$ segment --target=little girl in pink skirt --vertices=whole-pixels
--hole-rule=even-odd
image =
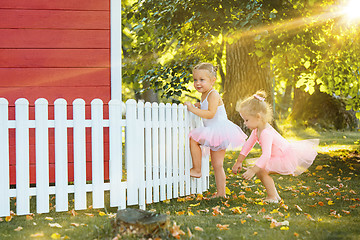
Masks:
[[[319,143],[319,139],[304,140],[290,143],[278,133],[269,123],[272,119],[272,111],[270,106],[265,100],[266,95],[264,91],[259,91],[239,104],[238,110],[245,124],[252,132],[242,149],[237,160],[232,169],[233,173],[238,173],[242,168],[242,163],[257,141],[260,145],[262,150],[261,156],[255,161],[255,165],[249,169],[242,175],[244,179],[249,180],[256,174],[263,184],[266,190],[267,194],[265,201],[273,203],[278,203],[281,199],[277,191],[273,180],[270,174],[295,175],[299,175],[311,166],[317,154],[316,148]]]

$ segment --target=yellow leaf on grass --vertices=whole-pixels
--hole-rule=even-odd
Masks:
[[[169,199],[162,201],[167,204],[171,203],[170,202],[170,200]]]
[[[243,224],[247,221],[244,219],[243,219],[241,220],[241,224]]]
[[[94,214],[88,213],[84,213],[85,215],[90,217],[94,217]]]
[[[62,236],[58,233],[53,233],[51,236],[52,239],[60,239],[61,237]]]
[[[201,205],[200,204],[200,202],[196,204],[191,204],[188,206],[193,207]]]
[[[194,213],[192,211],[188,211],[187,214],[190,216],[194,216]]]
[[[329,202],[328,200],[328,205],[334,205],[334,202],[330,200]]]
[[[322,165],[318,165],[315,169],[316,170],[322,170],[323,166]]]
[[[31,234],[30,237],[44,237],[44,233],[42,232],[39,233]]]
[[[231,195],[231,191],[227,186],[226,189],[226,195]]]
[[[100,211],[99,214],[101,216],[103,216],[108,215],[104,212]]]
[[[52,221],[53,221],[53,218],[51,217],[45,217],[45,220]]]
[[[5,219],[6,222],[8,222],[12,220],[12,216],[6,216]]]
[[[281,229],[279,230],[289,230],[289,227],[285,226],[283,226],[279,228]]]

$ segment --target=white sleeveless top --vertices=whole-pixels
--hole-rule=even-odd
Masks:
[[[204,126],[210,126],[214,124],[223,120],[228,120],[224,104],[223,104],[217,107],[217,110],[213,118],[211,119],[203,119]],[[202,110],[208,110],[208,103],[207,99],[209,95],[215,89],[212,89],[208,94],[206,97],[200,104]]]

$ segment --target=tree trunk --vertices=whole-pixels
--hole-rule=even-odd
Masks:
[[[224,84],[224,91],[223,98],[228,117],[232,121],[243,129],[245,128],[239,114],[236,110],[236,104],[238,100],[243,99],[253,94],[258,90],[265,90],[269,98],[266,99],[272,107],[273,102],[272,93],[272,82],[270,76],[270,66],[264,67],[258,66],[259,58],[254,54],[250,55],[254,50],[255,46],[254,37],[243,37],[233,44],[227,44],[226,49],[226,78]]]

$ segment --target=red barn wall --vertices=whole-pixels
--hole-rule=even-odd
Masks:
[[[90,119],[90,102],[95,98],[101,98],[106,104],[110,99],[110,0],[63,0],[59,1],[39,0],[1,0],[0,9],[0,97],[6,98],[9,102],[9,119],[15,119],[14,102],[19,98],[25,98],[29,100],[30,106],[30,119],[34,119],[34,103],[37,98],[44,98],[48,100],[50,108],[49,117],[53,120],[53,103],[58,98],[65,98],[69,106],[77,98],[83,98],[86,103],[86,116]],[[13,128],[10,132],[10,182],[14,185],[16,172],[15,161],[15,131]],[[34,131],[30,130],[30,183],[36,183],[35,161],[35,144]],[[50,181],[54,183],[54,150],[53,131],[49,130],[50,168]],[[69,171],[69,181],[73,181],[72,128],[68,132],[69,145],[68,149]],[[87,178],[91,180],[91,139],[90,128],[87,132],[87,166]],[[108,140],[105,142],[105,169],[108,169]],[[68,106],[68,117],[72,119],[72,107]],[[108,117],[108,112],[105,108],[104,117]],[[105,133],[105,139],[107,139],[108,133],[106,128]],[[108,179],[108,170],[104,173]]]

